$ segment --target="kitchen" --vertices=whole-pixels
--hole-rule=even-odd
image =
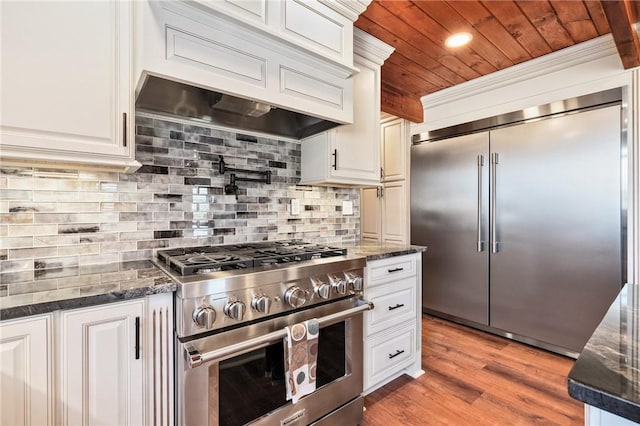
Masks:
[[[60,307],[79,308],[88,300],[116,301],[124,295],[147,296],[131,286],[166,285],[170,293],[174,282],[146,262],[162,249],[291,239],[329,245],[357,243],[364,234],[365,219],[358,218],[362,204],[359,187],[380,183],[377,154],[349,133],[366,132],[378,140],[379,120],[364,107],[380,104],[378,90],[358,90],[358,84],[380,84],[380,68],[392,50],[354,30],[354,44],[303,47],[301,55],[294,47],[302,41],[244,22],[242,37],[233,37],[238,24],[248,16],[260,22],[260,7],[238,20],[232,7],[221,12],[203,1],[154,9],[141,2],[133,14],[129,7],[85,7],[86,20],[58,29],[51,41],[59,58],[44,57],[58,67],[33,67],[21,52],[6,51],[13,43],[3,44],[3,54],[15,60],[11,69],[3,60],[3,208],[6,256],[3,261],[3,307],[58,303],[54,316],[45,318],[45,335],[55,329],[73,335],[73,310],[62,312]],[[629,152],[628,243],[628,282],[638,282],[637,133],[637,69],[623,70],[613,39],[606,36],[504,71],[432,94],[423,110],[427,123],[406,125],[402,131],[410,135],[618,87],[627,87],[629,108],[628,143]],[[330,138],[312,136],[303,142],[233,131],[230,125],[203,125],[201,121],[169,118],[148,105],[133,112],[144,81],[139,75],[179,75],[181,81],[202,81],[209,72],[217,72],[227,92],[240,93],[343,122],[354,121],[353,127],[337,127]],[[155,410],[135,392],[118,406],[148,416],[172,417],[172,374],[152,385],[152,362],[135,368],[150,384],[143,389],[163,395]],[[66,11],[49,5],[37,11],[17,9],[16,15],[3,14],[3,26],[21,35],[26,21],[33,25],[32,38],[19,47],[37,50],[43,42],[36,29],[48,22],[66,22]],[[51,395],[54,390],[70,400],[82,400],[81,380],[57,367],[44,386],[50,396],[44,399],[49,423],[69,422],[81,413],[69,408],[63,420],[51,417],[61,415]],[[160,293],[143,307],[142,322],[159,315],[156,331],[165,345],[175,307]],[[237,171],[234,185],[229,173],[219,173],[220,155],[229,169],[272,170],[271,184],[242,180],[256,177]],[[82,364],[82,356],[71,346],[60,347],[50,363]],[[350,88],[343,81],[356,67],[360,71],[352,89],[367,100],[354,99],[352,119],[348,118]],[[282,64],[280,75],[262,62],[259,48],[275,50],[269,59]],[[106,37],[88,38],[65,50],[77,34],[91,34],[95,28],[104,29]],[[84,69],[118,69],[118,78],[97,74],[91,82]],[[37,103],[6,102],[24,97],[24,93],[48,93]],[[106,15],[120,23],[118,39],[104,23]],[[220,44],[205,44],[210,39],[236,43],[231,54]],[[167,371],[172,369],[166,353],[153,358]],[[216,14],[216,28],[205,25],[210,16],[202,16],[203,11]],[[354,22],[359,14],[343,10],[350,18],[330,22]],[[396,231],[408,237],[408,219]],[[404,187],[398,183],[398,198],[407,192],[405,171]],[[179,105],[186,111],[197,111],[192,102]],[[304,162],[328,158],[315,168]],[[35,131],[31,130],[33,116],[40,120]],[[333,163],[344,174],[330,174]],[[109,59],[94,51],[111,51]],[[331,85],[309,80],[314,75]],[[96,95],[95,101],[87,103],[86,94]],[[138,168],[136,174],[115,171]],[[64,306],[64,300],[75,300],[78,304]],[[418,267],[410,277],[419,281]],[[158,19],[167,29],[158,32]],[[132,39],[145,47],[134,49]],[[116,97],[113,84],[121,85]],[[153,338],[151,329],[142,337]],[[322,64],[318,58],[333,58]],[[299,24],[294,31],[305,32]]]

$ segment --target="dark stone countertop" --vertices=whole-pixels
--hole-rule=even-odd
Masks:
[[[640,284],[626,284],[585,346],[569,374],[568,379],[569,394],[575,399],[633,421],[640,423]]]
[[[74,271],[74,275],[59,278],[37,279],[31,281],[17,283],[18,293],[14,295],[3,295],[0,299],[0,320],[10,319],[46,313],[62,309],[70,309],[131,299],[153,294],[172,292],[176,290],[177,284],[149,260],[141,260],[118,263],[95,265]]]
[[[0,320],[10,319],[46,313],[62,309],[70,309],[136,298],[158,293],[173,292],[177,287],[176,283],[159,269],[149,260],[136,261],[98,265],[72,271],[72,275],[56,278],[39,277],[30,281],[15,284],[18,293],[0,296]],[[367,261],[371,261],[426,251],[426,247],[420,246],[361,242],[341,245],[348,250],[349,255],[366,257]]]
[[[414,245],[410,245],[377,243],[363,241],[358,243],[348,244],[342,244],[341,246],[347,249],[349,255],[361,256],[366,257],[366,261],[373,261],[409,254],[423,252],[427,251],[427,247]]]

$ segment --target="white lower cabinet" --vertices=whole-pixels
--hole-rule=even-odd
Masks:
[[[172,292],[127,301],[54,312],[50,314],[0,322],[0,383],[1,395],[0,425],[134,425],[157,424],[171,426],[173,422],[173,313]]]
[[[415,378],[424,373],[421,366],[421,252],[381,260],[368,262],[365,273],[364,298],[374,303],[374,310],[365,312],[364,327],[364,393],[368,394],[403,374],[408,374]]]
[[[142,425],[144,418],[144,391],[141,323],[145,307],[145,301],[141,299],[122,303],[103,305],[61,312],[60,337],[61,346],[59,370],[61,408],[60,413],[60,424],[66,425],[77,424],[106,425]]]
[[[0,425],[53,425],[52,356],[52,319],[50,314],[28,318],[5,321],[0,324]]]
[[[361,191],[361,240],[366,241],[384,243],[407,244],[409,239],[408,213],[408,190],[406,180],[383,183],[383,186],[364,188]]]

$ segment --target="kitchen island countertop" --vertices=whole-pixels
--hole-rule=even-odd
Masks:
[[[626,284],[617,297],[585,346],[568,376],[568,390],[572,397],[585,403],[636,422],[640,423],[640,284]]]
[[[32,315],[42,314],[62,309],[70,309],[136,298],[159,293],[173,292],[177,288],[176,283],[159,269],[149,259],[116,263],[93,265],[56,271],[50,276],[39,276],[30,281],[5,284],[12,287],[7,295],[7,288],[3,289],[3,293],[0,297],[0,320],[12,319]],[[11,296],[11,289],[17,292]]]

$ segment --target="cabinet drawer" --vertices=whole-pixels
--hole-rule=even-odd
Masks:
[[[365,346],[365,389],[396,373],[410,364],[414,360],[415,356],[416,329],[415,322],[413,322],[390,330],[368,340]]]
[[[416,275],[416,254],[412,254],[371,262],[367,266],[367,276],[370,280],[365,284],[369,287],[387,282],[390,280],[395,280],[406,277]]]
[[[365,334],[370,335],[382,330],[409,320],[415,321],[416,315],[416,288],[417,284],[414,277],[409,277],[390,284],[375,287],[373,290],[365,290],[365,299],[374,303],[375,309],[365,313]]]

